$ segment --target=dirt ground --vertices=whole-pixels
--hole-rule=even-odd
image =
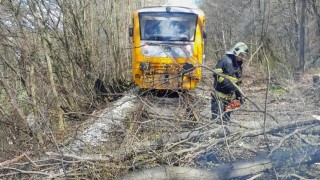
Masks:
[[[313,86],[312,79],[313,72],[307,73],[297,82],[293,78],[283,79],[270,78],[269,86],[266,72],[250,76],[250,68],[244,73],[242,89],[247,99],[245,104],[233,112],[230,123],[218,126],[215,121],[211,120],[210,103],[212,88],[212,72],[204,71],[203,80],[196,89],[188,93],[179,92],[172,96],[156,96],[151,93],[141,95],[139,91],[131,91],[118,101],[107,104],[106,108],[93,114],[88,121],[75,123],[73,129],[65,138],[58,141],[65,160],[64,167],[67,172],[83,172],[85,177],[113,178],[122,176],[136,170],[157,167],[165,165],[191,167],[206,169],[241,160],[248,160],[262,153],[273,154],[271,153],[299,148],[320,147],[320,133],[319,120],[315,120],[320,114],[319,90]],[[299,166],[288,166],[262,172],[259,179],[268,179],[277,177],[281,179],[300,179],[297,177],[314,178],[320,178],[319,161]],[[56,163],[51,172],[61,171],[61,162],[56,157],[58,153],[53,147],[45,151],[56,151],[41,157]],[[34,168],[30,166],[27,170],[31,172]],[[60,174],[61,178],[65,174]],[[46,163],[43,159],[41,162]]]

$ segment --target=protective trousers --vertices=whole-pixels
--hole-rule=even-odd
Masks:
[[[226,123],[230,121],[230,118],[231,112],[227,112],[226,113],[225,108],[229,103],[228,101],[225,101],[218,98],[219,97],[212,96],[211,102],[211,106],[212,120],[215,120],[217,124],[222,124],[220,116],[221,117],[222,115],[222,120]]]

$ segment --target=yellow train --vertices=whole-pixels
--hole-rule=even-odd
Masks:
[[[132,68],[133,80],[138,87],[142,89],[171,90],[189,90],[196,87],[202,77],[202,70],[201,65],[205,56],[204,49],[206,36],[205,29],[205,15],[202,10],[196,8],[192,8],[172,6],[158,6],[156,7],[148,7],[135,10],[133,14],[133,27],[129,29],[129,33],[132,38],[134,48],[132,50]]]

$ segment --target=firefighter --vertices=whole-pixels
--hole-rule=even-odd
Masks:
[[[219,118],[221,114],[224,124],[229,122],[232,109],[239,107],[245,100],[241,97],[241,93],[237,89],[231,82],[231,81],[236,84],[240,86],[240,80],[242,73],[242,65],[244,60],[248,53],[248,48],[246,44],[242,42],[238,42],[230,51],[226,51],[224,57],[218,61],[214,69],[219,73],[223,74],[225,77],[220,76],[214,73],[213,78],[214,76],[214,91],[212,94],[211,105],[212,119],[217,121],[218,124],[222,124]]]

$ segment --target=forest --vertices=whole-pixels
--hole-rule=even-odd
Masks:
[[[132,81],[131,62],[132,39],[129,35],[129,29],[132,25],[133,11],[142,7],[167,5],[167,0],[1,0],[0,8],[0,138],[0,179],[219,179],[320,179],[320,0],[195,0],[195,5],[205,13],[206,38],[202,80],[196,89],[175,98],[157,97],[150,93],[141,94]],[[217,125],[210,118],[210,94],[214,91],[212,85],[213,80],[212,75],[216,63],[235,43],[242,41],[249,46],[249,55],[244,63],[242,92],[246,99],[245,104],[233,112],[231,124]]]

